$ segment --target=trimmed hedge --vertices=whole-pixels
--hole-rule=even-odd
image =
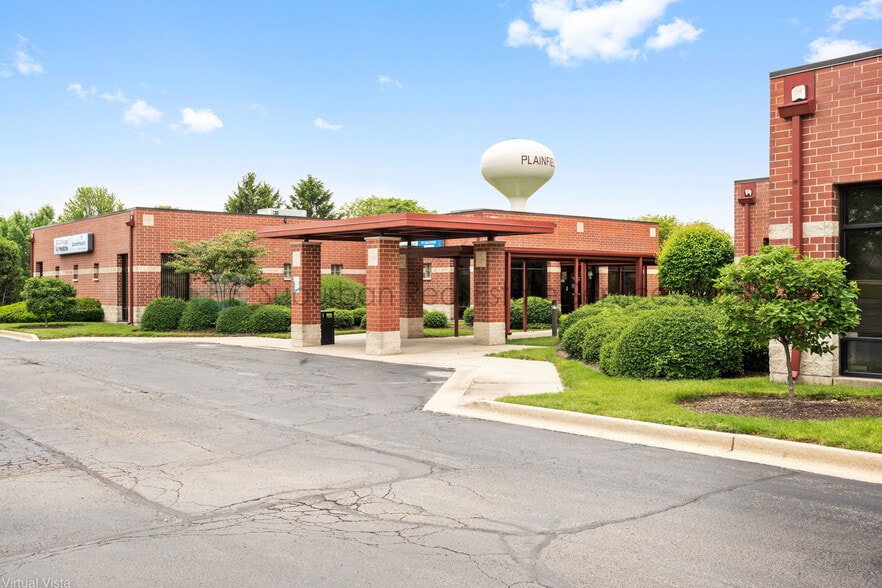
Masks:
[[[354,323],[354,318],[353,311],[345,309],[326,309],[334,312],[334,325],[335,329],[347,329],[352,327]]]
[[[531,325],[549,325],[551,322],[552,308],[552,304],[550,300],[544,298],[531,296],[527,298],[527,319],[528,327]],[[523,327],[523,298],[511,299],[510,306],[510,325],[512,329]]]
[[[659,308],[643,312],[633,325],[623,331],[617,345],[609,350],[611,362],[618,375],[636,378],[707,379],[740,373],[742,357],[740,344],[724,336],[717,329],[718,311],[710,306],[699,306]]]
[[[251,332],[251,326],[250,321],[251,315],[254,311],[254,307],[246,305],[237,305],[227,307],[220,312],[217,318],[215,328],[218,333],[227,334],[239,334]],[[290,309],[288,315],[290,322]]]
[[[582,343],[585,333],[592,325],[592,321],[591,317],[586,317],[570,325],[566,332],[561,338],[561,346],[566,353],[575,358],[581,359],[581,353]]]
[[[291,323],[291,312],[290,308],[279,305],[257,305],[252,308],[250,316],[246,322],[247,328],[244,332],[263,333],[274,333],[290,331]]]
[[[360,326],[364,317],[366,316],[366,307],[359,307],[351,311],[353,318],[353,326],[358,325]]]
[[[216,300],[209,298],[191,299],[184,309],[178,324],[178,329],[186,331],[200,331],[210,329],[215,323],[218,315],[220,311],[220,307]]]
[[[105,315],[101,304],[97,299],[85,297],[74,299],[75,306],[69,314],[63,319],[75,322],[99,322],[104,320]]]
[[[349,310],[366,306],[366,287],[354,279],[338,275],[322,275],[321,280],[321,308],[326,309],[336,308]]]
[[[286,306],[290,308],[291,304],[291,290],[290,289],[281,292],[274,297],[272,301],[272,305]]]
[[[425,328],[446,328],[448,321],[446,314],[441,311],[432,311],[424,310],[423,315],[423,324]]]
[[[25,301],[22,301],[11,304],[0,306],[0,323],[31,323],[42,322],[35,315],[27,310]]]
[[[187,303],[184,299],[169,297],[161,297],[153,300],[146,307],[141,318],[141,329],[147,331],[156,331],[160,332],[176,330]]]
[[[469,306],[464,310],[462,318],[466,325],[473,326],[474,322],[474,306]]]

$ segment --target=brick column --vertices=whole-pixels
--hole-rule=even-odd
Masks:
[[[321,244],[314,242],[293,242],[292,247],[291,279],[292,283],[291,316],[291,336],[292,346],[299,347],[317,346],[321,344]]]
[[[400,268],[401,262],[400,239],[396,237],[367,237],[366,298],[366,320],[367,324],[366,343],[366,353],[372,355],[387,355],[400,353],[401,343],[401,315]]]
[[[505,315],[507,306],[505,298],[505,243],[500,241],[479,241],[474,243],[474,338],[475,344],[486,345],[504,344],[506,340],[506,324]]]
[[[414,247],[407,248],[401,248],[400,265],[400,293],[401,307],[400,330],[402,339],[423,337],[423,302],[424,298],[423,285],[423,258],[406,254],[420,248]]]

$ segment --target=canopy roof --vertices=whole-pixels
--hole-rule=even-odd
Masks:
[[[507,235],[548,234],[555,232],[555,222],[504,218],[495,218],[417,213],[397,213],[376,216],[347,219],[300,221],[258,229],[258,236],[262,238],[311,239],[326,241],[362,241],[368,237],[387,236],[398,237],[405,241],[480,238],[494,239],[495,237]]]

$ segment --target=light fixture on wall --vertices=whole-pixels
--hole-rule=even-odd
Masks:
[[[594,275],[594,273],[592,269],[588,269],[586,273],[587,279],[589,280],[593,279]]]

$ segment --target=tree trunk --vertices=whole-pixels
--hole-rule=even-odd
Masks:
[[[793,404],[794,398],[794,381],[792,371],[791,357],[790,350],[788,343],[782,341],[781,343],[784,349],[785,362],[788,388],[788,401]]]

